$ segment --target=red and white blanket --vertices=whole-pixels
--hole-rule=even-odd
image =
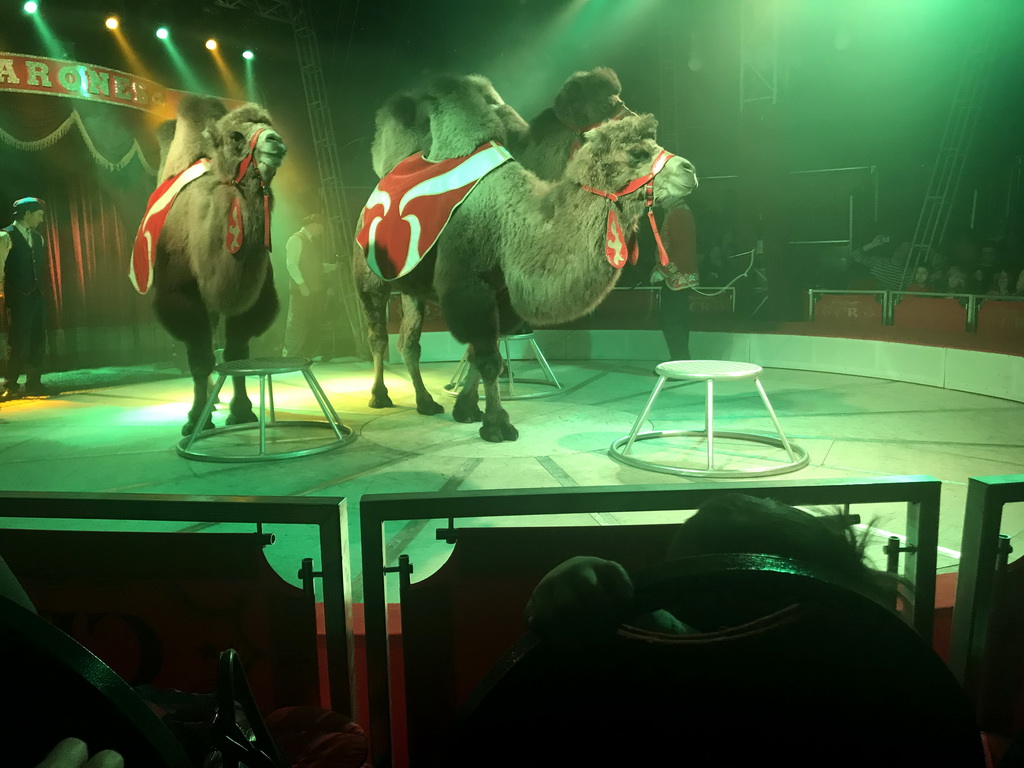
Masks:
[[[203,158],[180,173],[164,181],[149,198],[146,210],[134,242],[132,257],[129,267],[129,278],[137,291],[141,294],[147,293],[152,286],[156,249],[160,234],[175,197],[184,187],[207,172],[210,167],[210,160]]]
[[[467,197],[479,181],[492,171],[513,158],[501,144],[492,141],[481,146],[468,156],[435,162],[427,161],[420,152],[405,159],[380,181],[364,206],[361,226],[356,238],[372,271],[385,280],[393,280],[408,274],[424,257],[437,241],[454,211]]]

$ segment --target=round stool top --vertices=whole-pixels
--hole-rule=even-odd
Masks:
[[[224,362],[215,366],[215,372],[226,375],[264,375],[281,374],[308,369],[312,361],[303,357],[281,357],[277,358],[263,357]]]
[[[658,375],[671,379],[686,380],[719,380],[755,378],[761,374],[762,368],[755,364],[740,362],[717,360],[686,360],[665,362],[656,366],[655,371]]]

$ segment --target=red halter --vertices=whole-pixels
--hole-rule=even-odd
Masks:
[[[256,148],[259,138],[267,129],[262,127],[252,134],[249,145],[249,153],[240,161],[235,177],[231,183],[234,187],[238,187],[251,166],[263,193],[264,223],[264,245],[269,251],[272,247],[271,240],[271,219],[269,201],[269,192],[258,166],[253,164]],[[229,219],[225,245],[228,251],[233,254],[238,252],[242,246],[243,236],[243,227],[242,212],[238,197],[233,197],[229,214]]]
[[[583,136],[586,132],[603,124],[608,121],[617,121],[628,115],[635,115],[635,113],[626,106],[619,96],[615,96],[613,101],[619,105],[619,107],[615,114],[610,117],[581,128],[575,126],[565,121],[560,121],[576,134],[569,156],[571,160],[575,153],[583,145]]]
[[[624,196],[645,188],[645,208],[658,247],[660,264],[664,267],[670,263],[658,230],[654,215],[654,178],[674,155],[662,149],[653,161],[650,172],[629,182],[617,192],[606,192],[581,184],[581,188],[585,190],[608,199],[613,203],[617,203]],[[624,237],[614,206],[609,211],[608,217],[606,247],[606,256],[613,267],[618,268],[624,266],[626,258]],[[635,250],[630,255],[630,262],[636,264],[637,254]]]

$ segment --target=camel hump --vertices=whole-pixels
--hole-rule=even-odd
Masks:
[[[511,135],[520,135],[526,132],[526,123],[516,111],[505,103],[488,79],[480,75],[457,76],[443,75],[434,79],[427,88],[424,97],[425,110],[429,118],[431,144],[430,157],[435,160],[466,156],[488,141],[506,143]]]
[[[556,96],[554,106],[555,115],[566,125],[582,128],[610,118],[619,110],[619,97],[621,93],[621,83],[615,71],[607,67],[597,67],[587,71],[578,71],[569,76]]]
[[[375,133],[371,150],[371,159],[374,170],[378,177],[382,178],[393,170],[398,163],[417,152],[427,152],[430,148],[429,123],[418,97],[411,92],[403,91],[392,95],[375,114]]]

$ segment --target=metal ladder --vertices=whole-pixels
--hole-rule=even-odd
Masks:
[[[964,45],[965,61],[954,92],[950,111],[917,224],[900,288],[904,286],[912,272],[944,238],[952,208],[956,198],[966,160],[971,148],[977,124],[988,87],[995,57],[998,14],[991,11],[989,17],[980,21],[971,44]]]

